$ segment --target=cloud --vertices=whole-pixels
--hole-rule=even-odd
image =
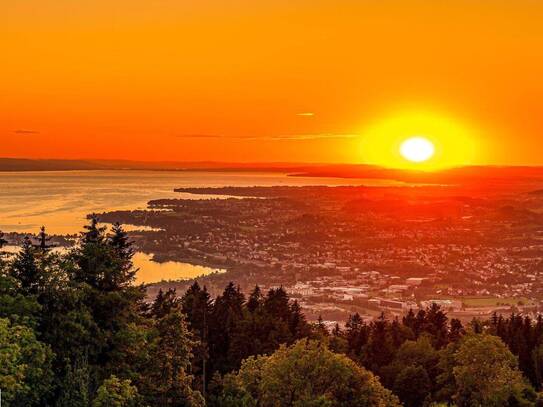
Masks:
[[[271,139],[278,140],[304,140],[327,139],[349,139],[359,137],[359,134],[331,134],[326,133],[322,134],[310,134],[288,135],[284,135],[268,137]]]
[[[311,112],[303,112],[295,114],[298,116],[306,117],[310,117],[315,116],[315,113]]]
[[[15,134],[26,135],[40,134],[39,133],[41,132],[34,130],[18,129],[14,131]]]
[[[182,134],[178,135],[174,135],[174,137],[183,138],[220,138],[224,137],[222,135],[210,134]]]
[[[303,134],[281,135],[250,136],[217,135],[211,134],[186,134],[176,135],[173,137],[184,138],[205,138],[216,139],[239,140],[253,141],[258,140],[273,140],[277,141],[284,140],[296,141],[326,139],[350,139],[358,137],[360,136],[357,134],[343,134],[324,133],[320,134]]]

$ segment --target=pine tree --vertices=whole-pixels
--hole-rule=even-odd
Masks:
[[[209,356],[208,342],[209,330],[208,326],[212,321],[212,302],[206,287],[202,289],[197,282],[194,282],[185,293],[181,300],[182,310],[187,319],[188,324],[198,343],[193,350],[194,356],[192,362],[192,371],[198,378],[198,385],[205,398],[206,392],[206,386],[209,375],[209,367],[207,363]]]
[[[313,327],[314,335],[315,335],[317,339],[323,340],[325,338],[329,336],[329,332],[324,323],[323,319],[321,315],[319,315],[316,323],[315,323]]]
[[[54,245],[47,243],[52,239],[47,235],[46,231],[45,226],[42,226],[38,235],[38,242],[35,246],[40,252],[44,254],[48,252]]]
[[[3,250],[3,247],[8,244],[8,241],[4,239],[4,234],[1,230],[0,233],[0,274],[3,274],[4,268],[6,264],[5,260],[6,254]]]
[[[161,288],[159,291],[155,299],[150,307],[150,315],[152,318],[159,319],[164,317],[176,309],[179,309],[181,305],[181,301],[178,297],[174,288],[170,288],[165,293]]]
[[[383,313],[379,318],[371,323],[370,328],[370,336],[364,354],[365,365],[376,374],[380,373],[381,368],[391,363],[393,359],[395,350],[394,343],[393,345],[389,324]]]
[[[193,377],[190,373],[192,350],[196,343],[192,338],[184,317],[180,309],[174,308],[171,312],[156,321],[156,328],[158,335],[153,349],[152,362],[148,367],[145,377],[148,379],[146,383],[147,399],[151,405],[170,407],[195,406],[204,406],[204,401],[200,393],[192,389],[192,383]]]
[[[87,231],[82,233],[82,239],[83,243],[98,243],[103,242],[105,234],[106,227],[102,226],[98,226],[99,224],[99,219],[97,214],[91,214],[89,217],[91,223],[82,227]]]
[[[438,349],[443,347],[447,345],[448,341],[448,329],[447,322],[448,322],[446,314],[442,311],[439,305],[434,303],[426,310],[425,319],[425,323],[423,327],[424,332],[428,333],[434,337],[435,345]]]
[[[355,359],[360,359],[362,356],[363,349],[366,345],[368,341],[369,337],[369,328],[358,313],[353,314],[355,315],[350,315],[348,320],[346,324],[346,330],[345,335],[347,340],[348,346],[348,351],[349,355]]]
[[[241,292],[239,286],[236,287],[232,281],[226,287],[222,294],[215,301],[213,305],[212,316],[213,323],[210,327],[210,340],[209,342],[210,360],[213,364],[213,370],[218,370],[223,373],[238,367],[241,355],[232,352],[231,346],[237,334],[240,323],[244,318],[244,309],[245,297]]]
[[[247,308],[249,312],[253,313],[258,310],[262,306],[263,302],[263,298],[262,293],[260,288],[257,284],[250,294],[249,298],[247,302]]]
[[[274,318],[280,319],[284,321],[288,321],[290,313],[290,309],[288,296],[286,292],[282,287],[274,289],[270,289],[264,301],[264,308],[266,312]]]
[[[65,367],[65,373],[60,386],[60,393],[57,401],[55,405],[57,407],[88,407],[90,399],[89,393],[90,385],[90,374],[87,359],[82,357],[72,364],[68,362]]]
[[[11,275],[18,281],[23,292],[29,294],[37,294],[42,286],[42,276],[36,262],[35,249],[28,235],[23,241],[21,248],[11,266]]]
[[[310,326],[308,324],[300,306],[297,300],[294,300],[290,306],[289,329],[291,333],[293,340],[301,339],[309,336],[311,332]]]
[[[3,249],[4,246],[8,244],[8,241],[4,239],[4,234],[1,230],[0,233],[0,250]]]
[[[86,231],[81,233],[80,244],[72,253],[73,258],[76,265],[73,277],[75,281],[88,284],[92,287],[98,289],[105,289],[105,277],[113,266],[113,257],[110,249],[106,242],[105,232],[106,228],[98,226],[98,216],[93,214],[90,218],[90,223],[84,227]]]
[[[117,264],[113,272],[109,274],[110,284],[114,287],[119,288],[124,287],[130,284],[134,281],[137,270],[133,268],[132,259],[135,253],[134,247],[127,234],[119,223],[115,223],[112,228],[112,232],[108,239],[108,244],[112,249]]]
[[[460,320],[458,319],[453,318],[450,322],[449,338],[449,342],[454,342],[458,341],[465,332],[465,331],[462,324]]]

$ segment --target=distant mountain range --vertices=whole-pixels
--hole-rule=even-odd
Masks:
[[[543,167],[530,166],[468,166],[430,172],[385,168],[371,165],[358,164],[278,163],[246,163],[208,162],[174,162],[170,161],[158,162],[119,160],[77,160],[0,158],[0,171],[57,171],[80,170],[125,170],[186,171],[256,171],[285,172],[295,176],[305,176],[345,178],[381,179],[433,184],[474,184],[483,182],[495,185],[516,183],[526,185],[543,183]]]

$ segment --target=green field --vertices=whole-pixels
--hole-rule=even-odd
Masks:
[[[519,301],[526,305],[530,305],[534,303],[527,298],[523,297],[514,298],[514,297],[503,298],[485,297],[462,297],[460,299],[466,307],[477,307],[496,306],[505,304],[510,305],[518,305]]]

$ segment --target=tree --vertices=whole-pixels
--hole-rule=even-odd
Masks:
[[[448,338],[449,336],[449,342],[454,342],[458,341],[461,337],[461,336],[465,334],[465,331],[462,324],[460,320],[458,319],[453,318],[450,322],[450,328]]]
[[[447,372],[454,381],[454,393],[451,398],[459,407],[468,406],[505,406],[512,402],[519,403],[514,405],[525,405],[531,397],[535,401],[533,391],[524,381],[521,373],[518,368],[518,361],[499,338],[486,334],[471,334],[463,337],[457,347],[450,344],[442,357],[449,358],[449,362],[441,366],[448,366],[449,372]]]
[[[34,245],[41,253],[45,253],[49,251],[54,246],[48,243],[51,239],[48,236],[46,232],[45,226],[42,226],[38,235],[38,244]]]
[[[30,296],[20,292],[17,281],[12,277],[8,275],[4,275],[0,274],[0,318],[7,318],[13,323],[24,325],[35,328],[38,323],[41,308],[35,296]]]
[[[439,305],[433,303],[426,311],[425,317],[425,321],[423,325],[423,331],[431,335],[432,335],[434,344],[437,349],[441,348],[447,345],[448,341],[448,333],[447,318],[446,314],[442,311]]]
[[[51,363],[53,355],[49,347],[36,339],[35,333],[30,327],[19,325],[13,325],[8,319],[0,319],[0,384],[4,405],[8,407],[26,407],[43,405],[45,398],[52,389],[52,380]]]
[[[431,380],[426,370],[421,366],[412,365],[405,368],[396,376],[393,388],[394,392],[400,399],[406,407],[418,407],[422,406],[425,400],[430,394],[432,386]]]
[[[367,406],[392,407],[400,405],[396,397],[379,383],[378,379],[365,369],[360,367],[347,357],[331,352],[324,343],[303,339],[289,347],[282,345],[276,352],[269,356],[250,357],[244,361],[238,373],[226,375],[222,393],[219,398],[221,405],[258,405],[263,407],[274,406]]]
[[[383,313],[379,318],[371,323],[370,330],[370,336],[364,350],[364,365],[368,367],[373,373],[380,373],[381,368],[391,363],[394,357],[395,349],[392,336],[390,330],[390,326]]]
[[[6,255],[3,250],[4,246],[8,244],[8,241],[4,238],[4,234],[1,230],[0,233],[0,274],[2,274],[4,270],[5,264],[5,260],[4,258]]]
[[[245,298],[240,289],[230,282],[226,287],[222,295],[218,296],[213,305],[212,316],[212,324],[210,324],[209,341],[210,360],[213,364],[212,370],[217,370],[223,373],[227,372],[239,367],[239,364],[243,358],[245,350],[239,348],[237,352],[232,351],[232,345],[235,341],[240,323],[244,318],[244,308]]]
[[[112,229],[111,234],[108,238],[108,243],[112,250],[117,264],[113,272],[108,275],[110,280],[109,283],[112,287],[118,288],[125,287],[134,281],[137,270],[133,268],[132,259],[135,253],[132,242],[130,240],[127,234],[119,223],[114,223]]]
[[[540,388],[543,383],[543,344],[540,344],[539,346],[535,348],[532,352],[532,356],[534,367],[535,374],[536,378],[536,382]]]
[[[432,337],[426,334],[421,336],[415,341],[408,340],[402,344],[398,350],[392,363],[381,370],[383,383],[394,391],[407,406],[419,406],[429,394],[436,388],[435,379],[438,374],[439,353],[432,345]]]
[[[367,343],[369,339],[369,328],[358,313],[353,314],[355,315],[350,315],[348,320],[346,324],[346,332],[345,334],[348,345],[348,354],[355,359],[359,360],[362,358],[363,350]]]
[[[171,288],[164,292],[161,288],[159,291],[153,302],[150,307],[150,316],[158,320],[162,318],[167,315],[175,309],[179,308],[181,304],[181,300],[177,297],[176,290]]]
[[[89,407],[90,377],[88,362],[85,357],[79,357],[74,363],[67,362],[64,371],[59,390],[59,395],[55,404],[55,407]]]
[[[168,407],[195,406],[203,406],[204,402],[200,393],[192,389],[193,376],[189,372],[192,355],[191,351],[196,344],[193,340],[180,309],[174,308],[171,312],[156,321],[156,328],[157,336],[152,345],[151,360],[144,375],[147,380],[144,385],[146,399],[153,405],[158,405]]]
[[[92,403],[92,407],[134,407],[138,405],[139,401],[139,396],[137,388],[131,384],[131,380],[121,380],[113,375],[106,379],[98,389],[95,397]]]
[[[85,283],[96,289],[107,289],[108,278],[106,277],[114,266],[114,257],[111,249],[107,243],[105,234],[106,228],[99,226],[99,221],[97,215],[92,214],[90,218],[90,224],[83,227],[86,231],[81,233],[80,242],[79,247],[75,248],[72,253],[73,260],[76,266],[73,270],[73,280],[81,283]]]
[[[42,286],[43,275],[41,273],[36,263],[35,250],[36,250],[29,237],[27,235],[24,239],[20,250],[11,266],[11,275],[18,281],[23,293],[28,294],[37,294]]]
[[[1,230],[0,233],[0,249],[2,249],[6,244],[7,246],[8,242],[4,237],[4,234]]]
[[[196,281],[189,288],[181,299],[182,310],[187,319],[188,325],[198,342],[193,349],[192,371],[198,378],[197,386],[205,397],[207,380],[209,371],[209,367],[207,364],[209,357],[208,340],[209,332],[209,325],[212,321],[212,302],[209,293],[204,285],[203,290]]]
[[[247,302],[247,308],[249,312],[253,313],[261,308],[263,304],[263,296],[260,288],[257,284],[254,289],[250,294],[249,298]]]

